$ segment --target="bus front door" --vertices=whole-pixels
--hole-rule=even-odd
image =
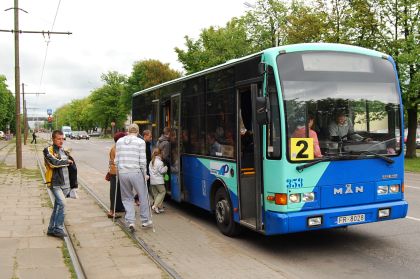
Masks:
[[[261,178],[260,133],[260,128],[256,122],[255,115],[255,99],[258,94],[259,84],[249,84],[237,87],[238,123],[238,149],[237,156],[239,173],[238,190],[240,213],[240,223],[255,230],[262,231],[261,210]]]
[[[171,198],[179,202],[182,200],[181,190],[180,167],[180,94],[176,94],[171,97],[170,116],[170,125],[171,131],[170,138],[171,150],[170,179],[170,184]]]

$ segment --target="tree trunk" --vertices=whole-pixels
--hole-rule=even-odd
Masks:
[[[408,108],[407,110],[408,126],[407,124],[408,132],[406,146],[406,153],[405,158],[416,158],[416,139],[417,119],[417,106],[413,106],[412,108]]]

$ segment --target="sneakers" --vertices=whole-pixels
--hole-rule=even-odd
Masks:
[[[79,198],[77,192],[77,188],[73,188],[73,190],[72,188],[69,194],[69,197],[74,199],[78,199]]]
[[[151,208],[156,214],[159,214],[160,212],[159,208],[153,205]]]
[[[146,227],[144,228],[149,227],[152,225],[152,221],[150,220],[148,221],[147,221],[143,223],[142,222],[142,227]]]
[[[159,212],[161,213],[165,212],[165,209],[163,208],[159,208]]]
[[[131,223],[129,225],[129,229],[131,232],[135,232],[135,224]]]

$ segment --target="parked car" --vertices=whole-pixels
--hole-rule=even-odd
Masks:
[[[2,131],[0,131],[0,139],[4,139],[5,137],[5,133]]]
[[[80,132],[76,131],[72,131],[72,133],[68,136],[72,139],[78,139],[78,133]]]
[[[87,133],[86,131],[79,131],[78,134],[78,139],[82,139],[89,140],[90,138],[90,137]]]
[[[419,149],[420,147],[420,127],[417,127],[416,132],[416,148]],[[408,129],[405,129],[404,138],[404,142],[406,143],[407,141]]]
[[[420,127],[417,127],[416,138],[416,148],[419,149],[420,149]]]
[[[102,134],[99,132],[92,132],[90,135],[90,137],[98,137]]]

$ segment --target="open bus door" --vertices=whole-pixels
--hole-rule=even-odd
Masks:
[[[263,230],[262,219],[261,195],[262,191],[261,144],[260,127],[256,120],[255,107],[258,91],[261,85],[256,83],[237,86],[238,136],[238,146],[237,159],[239,172],[238,183],[238,190],[240,214],[240,223],[255,230],[259,231]]]
[[[171,132],[170,136],[171,152],[170,176],[170,180],[171,196],[173,200],[180,202],[182,198],[181,192],[180,165],[180,102],[180,94],[176,94],[171,97],[170,114],[170,124]]]

